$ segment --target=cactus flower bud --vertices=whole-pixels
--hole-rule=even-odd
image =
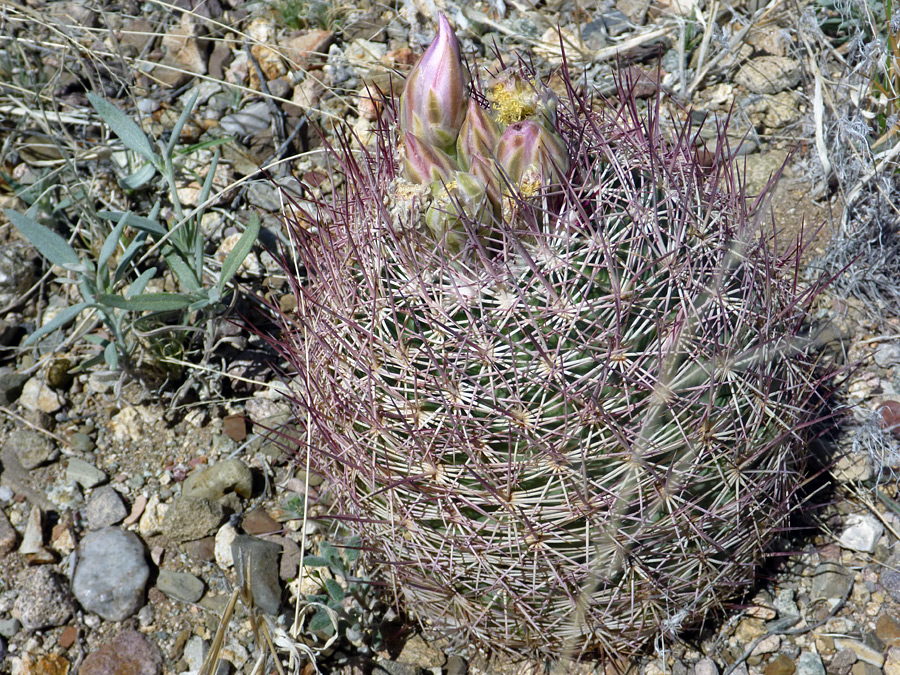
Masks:
[[[414,184],[423,184],[441,180],[448,181],[455,168],[452,158],[442,150],[426,142],[410,132],[405,132],[404,137],[404,155],[403,162],[405,178]]]
[[[414,134],[436,147],[447,150],[455,143],[466,113],[466,72],[463,68],[459,42],[445,16],[441,14],[439,18],[439,28],[437,36],[407,77],[400,103],[400,129]]]
[[[558,181],[568,169],[569,163],[568,152],[559,137],[534,120],[525,120],[510,125],[504,132],[497,145],[496,158],[498,164],[510,183],[520,189],[532,193],[541,187]]]
[[[475,157],[488,158],[492,156],[500,134],[495,123],[485,110],[473,99],[469,99],[467,112],[457,140],[457,156],[462,169],[469,170]]]
[[[466,238],[465,221],[484,226],[490,223],[494,215],[494,208],[487,194],[485,183],[475,175],[465,172],[455,171],[450,182],[437,182],[432,184],[433,201],[425,213],[425,223],[437,239],[448,251],[455,252],[461,250]]]

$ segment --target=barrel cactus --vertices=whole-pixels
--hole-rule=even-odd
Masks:
[[[460,62],[458,39],[442,16],[437,38],[410,75],[396,109],[387,101],[375,145],[362,151],[335,149],[342,173],[329,200],[309,203],[293,224],[294,258],[286,268],[297,300],[275,342],[291,364],[301,452],[328,481],[333,498],[331,516],[361,536],[363,557],[424,627],[462,644],[555,657],[571,654],[629,658],[657,636],[695,624],[748,586],[774,538],[785,526],[804,480],[805,446],[821,405],[812,342],[803,335],[807,310],[820,287],[799,284],[797,248],[776,249],[759,205],[741,193],[725,147],[701,163],[689,128],[663,133],[658,104],[641,107],[624,85],[615,99],[596,106],[562,72],[558,95],[519,69],[496,74],[478,91]]]

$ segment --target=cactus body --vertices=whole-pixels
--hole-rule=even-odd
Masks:
[[[437,246],[422,223],[424,209],[401,188],[391,129],[368,163],[344,157],[348,173],[344,198],[322,206],[334,226],[298,233],[297,255],[310,277],[294,286],[299,308],[285,319],[280,345],[296,371],[298,423],[309,433],[311,459],[335,491],[334,516],[361,535],[367,559],[425,625],[462,643],[552,656],[588,652],[615,658],[634,655],[652,638],[698,621],[748,586],[774,535],[784,526],[803,479],[805,442],[820,402],[809,342],[800,336],[806,308],[816,292],[795,285],[797,256],[779,256],[755,223],[725,159],[711,172],[699,166],[683,134],[665,142],[652,109],[645,114],[624,94],[620,110],[587,113],[573,101],[560,101],[557,124],[571,156],[553,174],[569,169],[564,189],[543,186],[536,196],[516,194],[516,217],[489,219],[465,199],[452,214],[454,247]]]

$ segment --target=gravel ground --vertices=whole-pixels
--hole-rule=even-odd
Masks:
[[[698,0],[509,3],[498,0],[459,5],[411,0],[397,5],[339,5],[328,0],[280,0],[268,5],[229,0],[123,3],[31,0],[23,5],[0,1],[0,207],[23,212],[34,203],[61,223],[100,209],[150,211],[155,194],[122,188],[129,158],[90,105],[86,93],[97,92],[136,119],[152,137],[167,139],[191,95],[199,95],[179,140],[196,148],[179,159],[178,198],[186,209],[198,206],[214,150],[221,153],[202,226],[206,252],[220,266],[255,213],[265,236],[279,237],[284,195],[296,190],[296,175],[326,197],[332,188],[325,146],[346,122],[362,140],[372,133],[379,109],[368,92],[398,90],[404,76],[433,35],[436,11],[448,14],[470,55],[527,53],[542,74],[558,69],[560,35],[570,63],[590,86],[609,93],[615,75],[628,67],[647,97],[659,96],[671,116],[729,117],[728,138],[739,150],[748,193],[756,194],[787,161],[772,207],[773,226],[807,243],[805,260],[840,271],[858,249],[866,255],[821,299],[814,320],[828,326],[827,357],[855,366],[840,391],[849,413],[836,437],[810,450],[823,468],[810,508],[751,590],[700,629],[659,640],[637,664],[617,664],[651,674],[900,675],[900,513],[893,471],[900,467],[899,440],[883,427],[900,420],[900,308],[890,290],[898,263],[883,251],[896,251],[896,217],[891,210],[893,155],[858,123],[881,115],[865,77],[866,40],[839,42],[816,30],[835,14],[792,3],[698,4]],[[349,607],[383,641],[373,650],[359,634],[334,644],[294,616],[295,595],[317,592],[323,581],[308,571],[297,579],[302,552],[320,553],[325,531],[318,487],[268,431],[290,420],[290,409],[271,385],[274,357],[258,339],[225,320],[206,332],[203,343],[186,339],[140,381],[100,369],[72,372],[96,347],[76,337],[99,329],[77,323],[32,348],[21,342],[72,302],[72,291],[0,214],[0,672],[40,675],[198,672],[211,645],[221,648],[221,672],[251,673],[265,649],[257,624],[267,626],[286,672],[323,672],[454,673],[543,673],[549,665],[444,652],[442,642],[423,639],[413,624],[373,597]],[[250,254],[235,277],[247,288],[287,308],[293,297],[272,258],[259,247]],[[236,589],[243,590],[229,621],[223,621]],[[173,279],[160,277],[150,287],[172,291]],[[141,344],[159,344],[149,328]]]

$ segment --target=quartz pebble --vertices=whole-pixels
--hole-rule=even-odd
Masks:
[[[108,527],[89,534],[80,542],[78,561],[72,581],[72,591],[83,607],[109,621],[121,621],[135,614],[143,604],[145,587],[149,577],[149,568],[145,559],[144,545],[138,537],[132,533],[115,527]]]

